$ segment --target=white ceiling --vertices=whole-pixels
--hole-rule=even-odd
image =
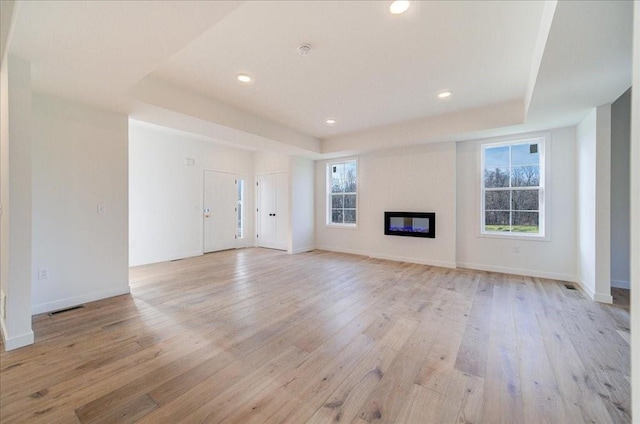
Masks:
[[[16,4],[8,51],[31,62],[34,90],[129,113],[132,117],[252,148],[271,148],[278,143],[298,153],[327,154],[511,132],[576,124],[588,109],[614,100],[631,85],[631,2],[569,2],[501,1],[413,2],[407,14],[397,16],[389,14],[387,1],[260,1],[238,2],[176,1],[21,1]],[[235,78],[237,72],[248,72],[256,79],[249,85],[240,85]],[[308,56],[299,56],[297,47],[306,42],[314,48]],[[437,100],[438,91],[450,88],[454,94],[448,101]],[[339,121],[332,127],[323,123],[329,116]]]
[[[524,98],[543,3],[531,2],[427,2],[414,4],[404,16],[390,15],[386,2],[340,1],[274,2],[247,2],[153,72],[154,76],[218,99],[320,138],[450,111]],[[233,79],[238,71],[249,71],[255,78],[254,85],[242,86]],[[439,101],[436,94],[443,89],[454,89],[455,98],[450,101]],[[306,56],[298,54],[298,46],[308,42],[314,50]],[[329,127],[324,122],[329,116],[338,119],[337,126]]]

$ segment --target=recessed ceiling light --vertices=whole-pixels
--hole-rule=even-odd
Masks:
[[[411,3],[407,0],[395,0],[397,1],[392,1],[389,7],[389,9],[390,13],[395,14],[401,14],[407,11]]]
[[[244,73],[241,73],[237,75],[237,77],[238,81],[244,83],[248,83],[252,81],[252,77],[248,74]]]
[[[337,121],[335,119],[331,118],[330,118],[325,121],[327,125],[335,125]]]
[[[443,90],[445,91],[441,91],[438,95],[438,98],[443,99],[449,98],[452,94],[453,93],[449,90]]]

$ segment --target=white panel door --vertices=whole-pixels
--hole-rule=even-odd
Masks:
[[[288,173],[275,173],[258,175],[258,246],[270,248],[287,250],[288,226]]]
[[[271,248],[275,242],[276,238],[276,233],[275,220],[274,216],[276,207],[275,200],[275,188],[273,174],[258,175],[257,187],[258,197],[258,246]]]
[[[204,253],[235,248],[236,244],[236,212],[237,202],[236,179],[234,174],[209,171],[204,171],[204,192],[203,201],[204,209],[203,213],[204,243]]]

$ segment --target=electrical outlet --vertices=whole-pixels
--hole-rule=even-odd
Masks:
[[[39,280],[48,279],[48,269],[46,268],[39,268],[38,271],[38,278]]]
[[[514,246],[513,249],[513,253],[520,253],[520,246]]]

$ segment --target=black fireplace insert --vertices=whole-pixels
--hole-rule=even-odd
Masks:
[[[385,223],[384,231],[385,235],[408,236],[414,237],[435,238],[435,213],[431,212],[385,212]]]

